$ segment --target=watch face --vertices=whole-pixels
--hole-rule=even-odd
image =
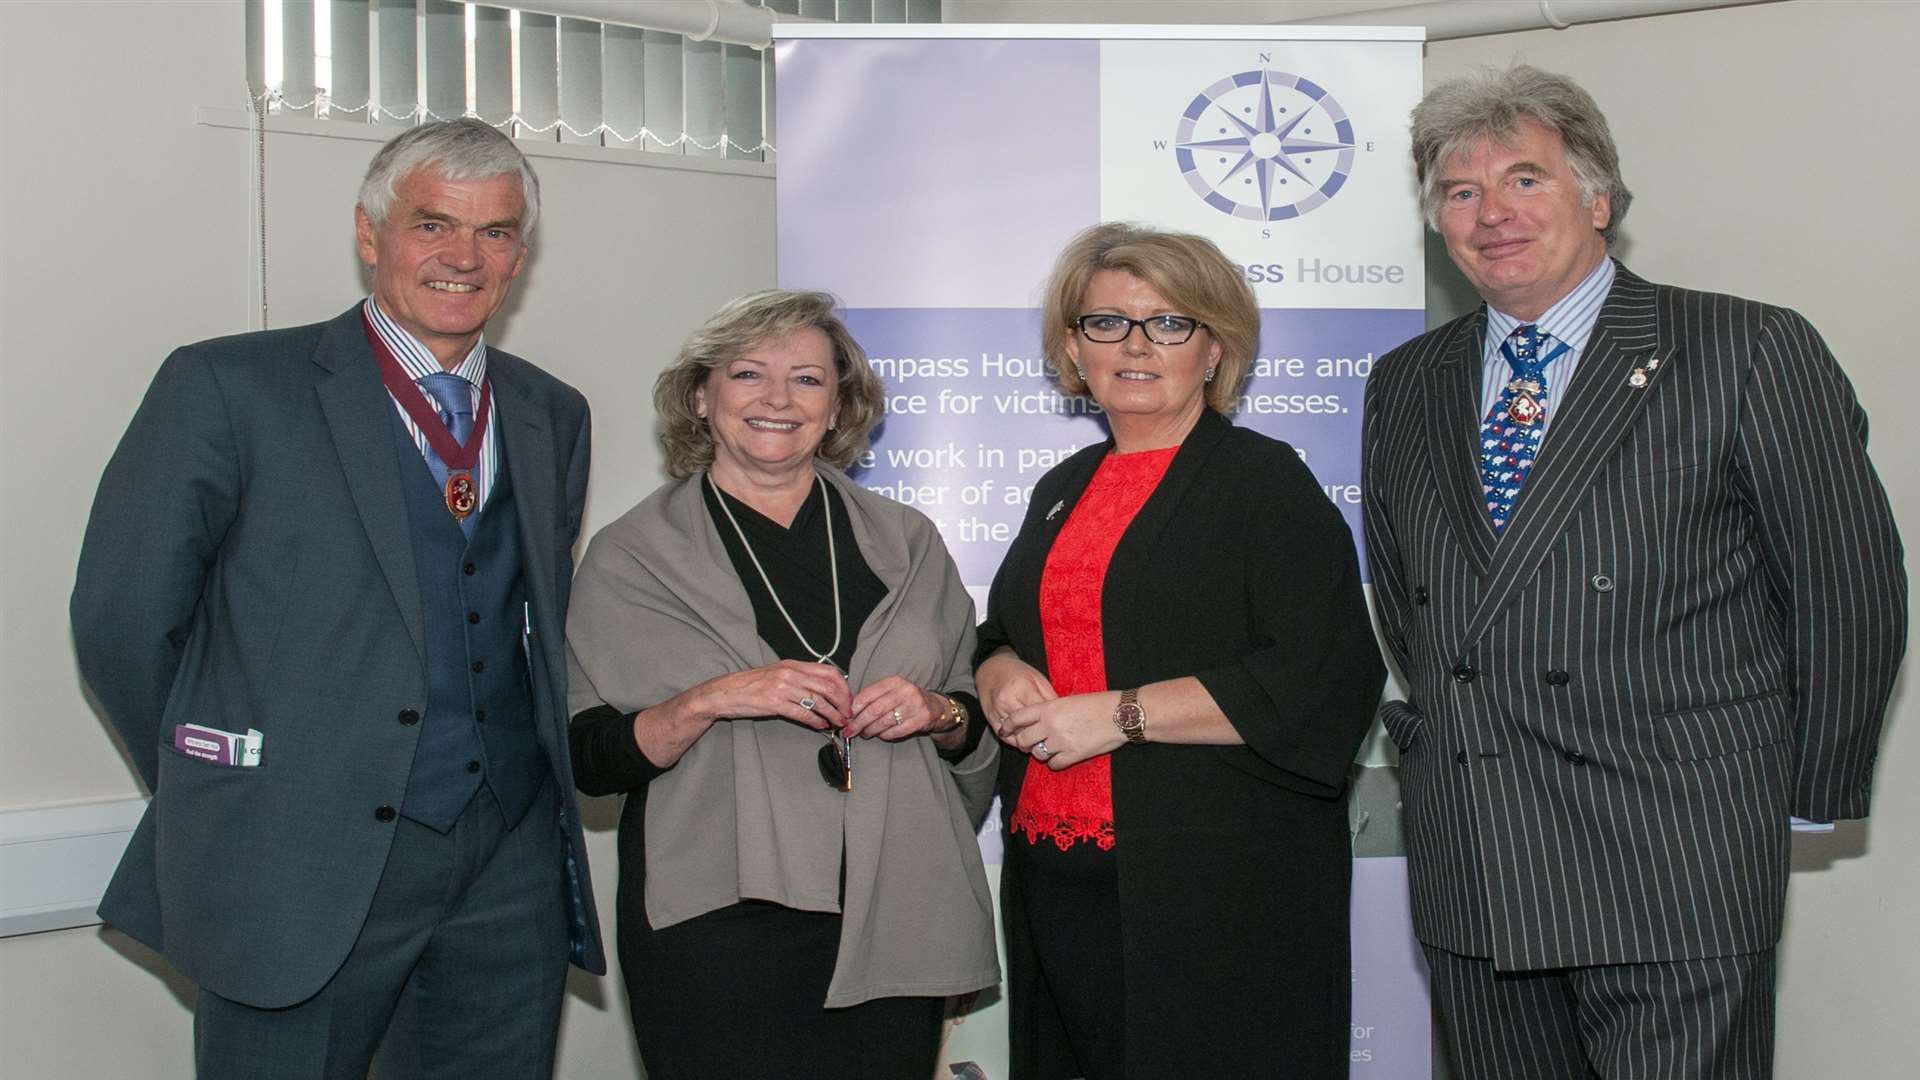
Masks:
[[[1137,730],[1144,724],[1144,712],[1137,704],[1123,703],[1116,710],[1116,723],[1124,730]]]

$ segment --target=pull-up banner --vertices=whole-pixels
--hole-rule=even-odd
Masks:
[[[1423,237],[1408,147],[1407,118],[1422,89],[1419,28],[1239,27],[843,26],[776,23],[778,275],[782,287],[833,290],[888,392],[886,416],[855,476],[862,484],[921,509],[936,522],[978,601],[1020,524],[1036,479],[1075,450],[1106,439],[1096,405],[1059,395],[1039,343],[1043,288],[1056,256],[1075,233],[1101,221],[1124,220],[1208,236],[1239,266],[1262,308],[1262,339],[1234,421],[1291,443],[1359,537],[1359,435],[1364,382],[1377,356],[1424,329]],[[1431,1074],[1424,977],[1408,923],[1403,863],[1369,859],[1382,865],[1355,874],[1353,1076],[1407,1079]],[[1001,1080],[1006,1074],[1004,1009],[990,1005],[967,1014],[949,1039],[952,1075]],[[996,872],[1000,838],[986,834],[981,844]]]

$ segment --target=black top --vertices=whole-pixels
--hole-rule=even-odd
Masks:
[[[758,636],[782,659],[817,662],[818,654],[805,647],[781,613],[752,559],[755,555],[805,640],[823,648],[834,645],[834,581],[828,569],[827,515],[822,512],[822,493],[832,488],[818,482],[789,525],[784,527],[708,482],[701,484],[707,509],[752,604]],[[625,791],[642,787],[664,771],[645,757],[632,736],[634,714],[602,704],[575,715],[570,738],[579,783]],[[841,640],[829,659],[844,672],[850,667],[860,630],[888,592],[859,551],[844,501],[834,492],[830,504],[841,601]],[[944,760],[959,761],[974,749],[984,729],[977,699],[966,692],[951,692],[969,714],[967,736],[960,748],[939,753]],[[720,502],[723,498],[740,530],[734,528]],[[740,537],[742,531],[753,548],[751,557]]]
[[[1378,702],[1385,673],[1368,618],[1351,532],[1292,448],[1207,413],[1187,437],[1158,487],[1122,536],[1104,580],[1101,600],[1107,682],[1117,688],[1195,675],[1244,741],[1244,746],[1124,745],[1111,754],[1122,960],[1127,1077],[1271,1077],[1278,1069],[1294,1080],[1345,1080],[1348,1068],[1350,846],[1345,795],[1349,769]],[[1046,672],[1038,592],[1048,552],[1111,443],[1082,450],[1038,481],[1025,520],[996,577],[978,642],[982,658],[1003,645]],[[1065,917],[1057,911],[1032,912],[1017,866],[1009,863],[1000,880],[1009,968],[1013,1071],[1019,1076],[1044,1056],[1046,986],[1038,985],[1028,920]],[[1005,750],[998,781],[1004,816],[1016,807],[1028,757]]]

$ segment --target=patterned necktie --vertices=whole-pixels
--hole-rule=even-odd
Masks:
[[[1534,463],[1544,432],[1548,395],[1545,367],[1569,348],[1563,342],[1544,356],[1544,342],[1552,340],[1530,324],[1517,327],[1499,347],[1513,374],[1482,424],[1480,459],[1484,498],[1496,534],[1501,534],[1511,518],[1513,506]]]
[[[441,418],[455,442],[464,447],[472,434],[475,422],[472,401],[472,384],[460,376],[444,372],[437,372],[421,377],[417,383],[434,401]],[[446,491],[449,469],[429,442],[424,455],[440,491]],[[458,521],[464,533],[470,537],[477,516],[472,515]]]

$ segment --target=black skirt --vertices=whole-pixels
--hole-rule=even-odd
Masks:
[[[923,1080],[935,1074],[945,999],[925,997],[882,998],[847,1008],[823,1008],[836,957],[843,919],[837,914],[800,911],[769,903],[748,900],[657,931],[646,922],[643,903],[621,904],[619,947],[640,1052],[649,1080]]]

